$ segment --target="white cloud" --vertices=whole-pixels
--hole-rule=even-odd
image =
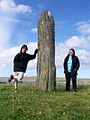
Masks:
[[[56,28],[62,28],[63,30],[64,25],[65,23],[66,25],[67,21],[55,21]]]
[[[37,28],[32,28],[31,31],[33,33],[37,33]]]
[[[68,54],[68,50],[70,50],[63,44],[65,43],[56,43],[55,48],[55,55],[56,61],[55,59],[56,65],[57,67],[61,67],[63,64],[64,59],[67,54]]]
[[[18,5],[15,9],[16,12],[19,13],[31,13],[32,11],[31,7],[27,5],[28,6],[24,5]]]
[[[0,52],[5,49],[7,49],[8,46],[9,48],[9,41],[11,37],[13,31],[12,24],[8,21],[4,21],[3,23],[3,20],[0,20]],[[13,27],[14,27],[14,26],[13,25]]]
[[[81,34],[86,35],[90,34],[90,21],[82,21],[77,23],[76,22],[77,29]]]
[[[4,50],[5,49],[9,48],[10,46],[10,41],[12,37],[12,34],[15,29],[15,28],[17,25],[15,24],[19,22],[20,23],[22,22],[26,24],[28,22],[23,21],[19,19],[18,20],[16,19],[17,17],[16,18],[17,13],[21,13],[25,14],[26,13],[30,13],[32,12],[32,8],[30,6],[21,4],[17,4],[13,1],[15,0],[0,0],[0,47],[1,45],[0,50],[0,52]]]
[[[3,71],[8,70],[12,68],[13,59],[16,53],[17,53],[19,49],[18,45],[17,47],[13,47],[3,51],[2,53],[1,51],[0,62],[0,70],[2,71],[5,70]]]
[[[72,37],[68,39],[65,43],[66,46],[69,47],[74,47],[81,46],[79,45],[83,42],[79,39],[80,38],[76,36],[72,36]]]
[[[7,22],[18,23],[25,24],[29,24],[30,26],[31,22],[30,20],[30,22],[19,19],[10,17],[0,17],[0,20],[4,21],[3,22],[3,23],[7,21]]]
[[[90,68],[90,51],[84,49],[80,49],[76,51],[76,52],[80,59],[81,65],[85,67]]]
[[[80,36],[73,36],[67,40],[66,41],[65,43],[66,47],[70,47],[69,48],[71,47],[74,48],[72,47],[77,48],[82,48],[83,46],[83,48],[87,46],[88,43],[87,42],[85,38],[86,37]]]
[[[32,8],[30,6],[21,4],[17,5],[14,1],[15,0],[1,0],[0,3],[0,10],[7,13],[8,12],[10,12],[10,14],[13,13],[31,13],[32,12]]]
[[[89,21],[85,21],[77,23],[77,30],[79,31],[81,35],[79,37],[84,45],[86,50],[88,48],[90,47],[90,21],[88,20]],[[81,45],[82,45],[82,44],[81,43]]]

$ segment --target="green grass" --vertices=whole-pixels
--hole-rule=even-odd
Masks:
[[[78,86],[78,91],[75,95],[73,92],[65,92],[65,86],[58,86],[56,92],[49,92],[37,91],[33,85],[19,85],[20,92],[18,93],[14,93],[14,86],[12,85],[0,85],[0,120],[90,120],[90,85],[86,85]]]

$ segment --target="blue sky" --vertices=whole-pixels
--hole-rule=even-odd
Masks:
[[[55,22],[55,26],[56,52],[56,56],[57,76],[59,76],[64,77],[62,64],[65,57],[67,55],[70,48],[74,48],[76,51],[76,55],[79,57],[81,65],[78,77],[83,78],[90,78],[90,43],[90,0],[39,0],[0,0],[0,46],[1,44],[0,51],[1,55],[0,56],[0,76],[9,76],[12,72],[13,74],[13,60],[14,56],[18,53],[22,44],[27,44],[29,48],[29,49],[28,53],[33,54],[35,48],[37,48],[37,40],[38,42],[37,30],[38,20],[40,15],[42,11],[47,9],[51,12],[54,17]],[[36,71],[37,59],[34,60],[29,62],[28,68],[26,74],[24,75],[30,76],[35,76],[36,75]]]

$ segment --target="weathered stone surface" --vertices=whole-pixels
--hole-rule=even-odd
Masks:
[[[48,10],[44,10],[46,11],[43,11],[39,19],[38,28],[38,51],[39,49],[38,55],[37,70],[37,87],[42,90],[47,91],[54,91],[56,88],[56,74],[55,59],[55,28],[54,19],[50,12]]]

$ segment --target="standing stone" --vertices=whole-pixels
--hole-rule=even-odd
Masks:
[[[39,50],[38,54],[37,69],[37,85],[38,89],[40,89],[46,91],[52,91],[56,90],[56,74],[55,59],[55,28],[54,19],[50,12],[48,10],[44,10],[46,11],[43,11],[39,19],[38,28],[38,50]]]

